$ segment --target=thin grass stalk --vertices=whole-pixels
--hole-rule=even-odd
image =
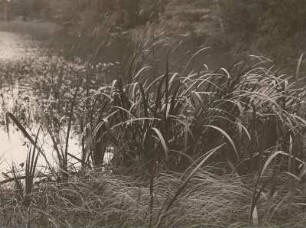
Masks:
[[[63,156],[63,150],[61,146],[60,147],[58,146],[58,142],[60,142],[59,138],[57,136],[57,139],[55,135],[52,131],[48,123],[47,119],[45,115],[42,111],[38,105],[36,105],[36,110],[39,112],[42,119],[42,123],[43,123],[50,137],[54,148],[58,158],[64,157]]]
[[[78,91],[79,91],[80,86],[79,85],[76,89],[71,103],[69,115],[68,127],[66,137],[65,143],[66,141],[65,147],[63,161],[59,161],[62,163],[62,167],[60,167],[63,172],[63,179],[65,182],[68,178],[68,153],[69,139],[71,131],[72,123],[74,112],[74,108]]]
[[[24,196],[23,191],[23,186],[20,180],[19,176],[18,171],[15,166],[16,165],[12,165],[12,167],[13,178],[15,185],[15,189],[17,197],[17,200],[20,201],[22,200]]]
[[[297,81],[299,78],[301,65],[303,60],[304,54],[305,53],[302,53],[299,58],[297,64],[295,75],[295,80]]]
[[[25,168],[25,177],[26,175],[25,184],[25,191],[24,204],[27,208],[30,205],[31,201],[30,195],[32,191],[33,186],[33,182],[35,174],[35,171],[36,169],[39,156],[39,153],[36,153],[36,146],[35,148],[34,146],[32,151],[30,150],[27,157]],[[40,131],[40,127],[36,135],[35,142],[37,145],[38,138]]]
[[[277,151],[272,154],[271,154],[262,167],[262,168],[258,174],[257,180],[256,181],[254,187],[251,204],[250,208],[249,219],[251,223],[253,220],[254,211],[257,204],[257,202],[261,194],[264,189],[265,185],[264,184],[258,192],[257,189],[259,182],[263,174],[273,160],[279,155],[285,153],[282,151]],[[268,182],[269,181],[265,182],[268,183]]]
[[[153,217],[154,199],[154,185],[156,164],[154,152],[152,160],[150,163],[150,169],[149,167],[150,173],[150,182],[149,189],[150,193],[149,210],[149,226],[150,228],[153,227]]]

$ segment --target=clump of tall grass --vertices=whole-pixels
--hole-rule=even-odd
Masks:
[[[188,74],[172,73],[167,69],[164,75],[156,78],[153,82],[141,77],[141,70],[135,77],[133,82],[126,85],[119,79],[109,86],[101,88],[99,95],[103,99],[98,108],[100,115],[96,117],[91,139],[86,142],[92,143],[96,139],[95,143],[100,145],[100,149],[91,154],[95,165],[103,164],[103,154],[110,146],[115,148],[113,161],[116,167],[125,166],[131,168],[147,167],[145,162],[153,159],[162,169],[183,170],[208,151],[224,143],[226,144],[218,155],[214,155],[214,160],[227,163],[229,168],[236,172],[244,173],[244,164],[250,170],[259,170],[267,158],[275,151],[280,150],[302,160],[294,146],[299,139],[299,135],[306,123],[302,117],[297,115],[302,101],[303,90],[296,87],[289,80],[286,75],[279,75],[271,68],[267,68],[262,62],[246,67],[235,65],[231,70],[221,69],[215,73],[204,68],[198,72],[192,72]],[[300,164],[290,157],[290,162],[295,164],[291,169],[297,169]],[[283,160],[278,165],[282,168],[287,160]]]
[[[187,72],[189,61],[182,72],[171,73],[167,66],[164,74],[152,81],[141,77],[142,69],[134,76],[134,82],[124,85],[121,79],[115,81],[112,85],[102,88],[98,96],[103,97],[101,109],[97,108],[99,115],[95,120],[91,135],[87,141],[87,149],[85,157],[91,158],[93,166],[98,167],[102,166],[104,161],[104,155],[109,147],[114,148],[114,156],[112,160],[113,172],[120,174],[126,173],[147,176],[150,180],[150,205],[153,209],[155,190],[154,186],[156,175],[160,170],[183,171],[190,168],[190,175],[194,175],[199,167],[204,162],[213,164],[221,162],[225,173],[230,172],[240,175],[249,174],[254,176],[252,197],[250,199],[249,220],[256,224],[259,220],[265,222],[274,216],[269,217],[269,208],[264,215],[258,214],[260,199],[264,191],[269,191],[269,203],[273,202],[273,197],[283,196],[283,191],[287,192],[284,200],[279,202],[277,209],[286,204],[289,212],[294,198],[305,175],[304,155],[300,153],[301,135],[306,125],[303,116],[299,115],[302,102],[301,98],[305,95],[304,88],[297,87],[288,75],[281,75],[260,58],[256,58],[260,60],[247,65],[237,64],[228,70],[223,68],[214,73],[205,67],[197,72]],[[166,208],[159,217],[158,224],[172,207],[181,194],[189,180],[189,176],[183,182]],[[285,174],[289,175],[290,186],[278,184],[277,179]],[[272,193],[266,185],[272,181]],[[300,201],[303,194],[298,194]],[[273,203],[268,207],[275,207]],[[269,178],[265,179],[266,174]]]

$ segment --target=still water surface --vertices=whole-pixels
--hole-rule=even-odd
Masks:
[[[19,85],[10,85],[6,82],[2,81],[0,84],[0,96],[1,94],[0,102],[6,106],[5,111],[2,104],[0,107],[0,122],[2,126],[0,126],[0,172],[8,170],[14,164],[17,166],[25,161],[29,149],[27,146],[27,142],[22,133],[12,126],[10,128],[9,135],[4,124],[5,120],[5,112],[14,108],[14,104],[20,99],[19,94],[24,92],[19,87]],[[5,32],[0,32],[0,63],[11,64],[25,58],[37,58],[42,57],[42,51],[34,41],[26,37],[23,37],[17,34]],[[48,160],[54,160],[52,154],[53,150],[49,140],[41,137],[40,141],[43,141],[44,147]],[[71,150],[77,152],[79,149],[79,145],[77,137],[72,137],[69,146]],[[39,127],[34,125],[32,128],[32,134]],[[40,162],[43,166],[43,161]]]
[[[39,51],[37,47],[35,47],[35,42],[20,35],[12,33],[6,32],[0,32],[0,60],[3,61],[15,61],[19,59],[32,56],[38,54]]]

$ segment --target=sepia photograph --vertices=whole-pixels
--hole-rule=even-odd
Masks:
[[[306,228],[306,0],[0,0],[0,228],[75,228],[131,227],[142,228]]]

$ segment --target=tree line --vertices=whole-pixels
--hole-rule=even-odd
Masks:
[[[37,20],[42,21],[51,21],[55,23],[64,31],[70,35],[86,37],[113,31],[128,31],[140,26],[153,23],[162,26],[166,34],[177,35],[186,32],[197,37],[204,37],[203,39],[212,41],[217,45],[231,48],[233,52],[254,52],[265,55],[284,62],[296,57],[303,52],[303,48],[306,44],[303,38],[306,30],[306,5],[303,0],[230,0],[224,1],[216,0],[100,0],[9,0],[11,20],[17,18],[27,21]]]

